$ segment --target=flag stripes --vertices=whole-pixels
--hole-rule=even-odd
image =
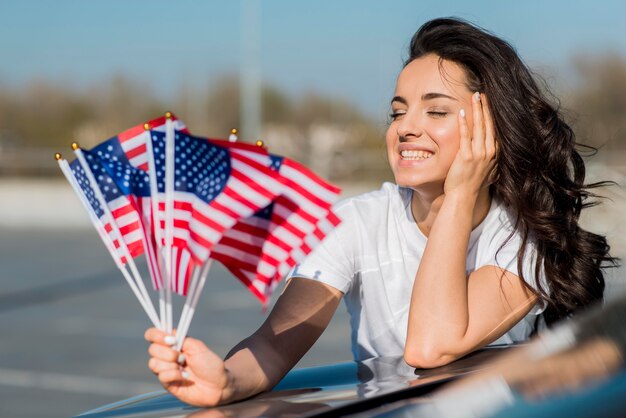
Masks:
[[[89,157],[111,215],[110,219],[94,204],[93,191],[83,189],[99,220],[122,264],[128,261],[121,250],[123,242],[132,258],[145,254],[156,290],[162,287],[166,221],[173,225],[171,260],[166,260],[172,265],[171,290],[187,296],[193,272],[211,258],[221,261],[261,302],[266,303],[277,282],[340,222],[331,209],[339,193],[338,189],[295,161],[271,154],[256,145],[192,136],[181,121],[172,115],[170,120],[160,117],[128,129],[94,148],[94,154],[84,151]],[[174,147],[174,163],[165,168],[166,134]],[[166,215],[166,182],[171,197],[172,213]],[[84,186],[79,179],[80,173],[74,172],[77,182]],[[112,225],[116,225],[121,237],[115,234]],[[168,131],[166,125],[175,128]]]

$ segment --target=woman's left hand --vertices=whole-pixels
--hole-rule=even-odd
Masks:
[[[496,145],[494,134],[493,122],[485,95],[477,92],[472,97],[473,130],[470,136],[469,128],[464,110],[459,113],[458,118],[460,137],[460,143],[458,152],[450,168],[444,184],[444,192],[446,196],[459,192],[477,196],[480,189],[490,183],[490,177],[495,167]]]

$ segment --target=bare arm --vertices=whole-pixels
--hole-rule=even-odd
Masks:
[[[315,342],[326,328],[336,310],[343,294],[339,291],[322,283],[306,279],[293,278],[276,304],[270,315],[261,327],[251,336],[235,346],[227,356],[225,363],[235,382],[233,396],[238,400],[262,391],[270,389],[279,382],[290,369],[299,361]],[[254,378],[250,379],[253,371]]]
[[[446,179],[444,200],[430,231],[427,245],[415,279],[411,301],[405,358],[408,363],[416,367],[434,367],[449,363],[483,345],[496,340],[529,312],[536,298],[524,285],[521,279],[512,273],[493,266],[482,267],[467,277],[465,272],[468,243],[472,228],[474,210],[478,199],[488,197],[488,190],[483,186],[493,167],[495,152],[495,141],[493,137],[493,128],[487,105],[473,99],[473,132],[471,138],[465,117],[459,115],[459,122],[461,139],[459,151]]]
[[[234,347],[224,361],[198,340],[187,338],[181,350],[185,357],[185,377],[178,363],[179,354],[165,343],[165,334],[153,327],[146,332],[146,339],[151,342],[149,367],[158,377],[165,388],[183,401],[198,406],[213,406],[243,399],[272,388],[300,359],[320,336],[330,321],[342,297],[341,292],[327,285],[307,279],[294,278],[289,283],[267,319],[257,331]]]

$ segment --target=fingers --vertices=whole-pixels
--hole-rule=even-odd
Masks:
[[[158,375],[164,371],[173,370],[179,370],[180,368],[179,364],[158,359],[159,358],[152,357],[148,362],[148,367],[153,373]]]
[[[184,367],[186,360],[185,356],[169,346],[154,342],[156,343],[151,344],[148,350],[151,357],[148,362],[148,366],[151,371],[156,374],[163,385],[170,384],[175,381],[182,381],[185,377],[184,373],[181,369]]]
[[[156,328],[149,328],[144,334],[144,338],[149,342],[161,344],[170,346],[174,345],[177,341],[175,336],[176,334],[176,329],[172,330],[172,333],[170,334]]]
[[[171,345],[175,342],[175,338],[173,336],[177,334],[174,329],[171,335],[157,328],[152,327],[146,330],[144,334],[144,338],[149,342],[158,343],[160,344]]]
[[[469,132],[469,129],[466,118],[466,113],[464,109],[461,109],[458,117],[460,137],[459,150],[461,154],[467,158],[472,154],[471,144],[471,140]]]
[[[483,116],[485,127],[485,147],[486,153],[488,158],[493,158],[496,154],[497,144],[495,140],[495,131],[492,116],[490,111],[489,106],[488,98],[484,95],[482,95],[481,102],[482,106]]]
[[[477,158],[482,158],[485,153],[485,134],[484,117],[481,102],[481,94],[477,92],[472,95],[473,130],[472,139],[471,143],[473,152]]]
[[[149,348],[148,351],[151,357],[154,357],[164,361],[175,362],[178,360],[180,353],[172,348],[171,347],[156,343],[152,343]]]
[[[176,369],[170,369],[162,371],[158,375],[159,380],[163,385],[167,385],[176,382],[180,382],[186,379],[184,373],[186,373],[178,368]]]

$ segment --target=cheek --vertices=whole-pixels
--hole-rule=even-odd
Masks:
[[[385,138],[388,145],[392,139],[393,139],[395,135],[394,134],[397,130],[394,125],[396,125],[392,122],[393,123],[389,124],[385,134]]]
[[[397,141],[396,128],[392,125],[390,125],[386,132],[385,138],[387,150],[389,151],[395,148],[395,145]]]
[[[459,148],[460,138],[459,129],[456,123],[450,123],[443,125],[441,125],[430,131],[433,138],[437,143],[440,153],[447,157],[450,155],[455,156]]]

